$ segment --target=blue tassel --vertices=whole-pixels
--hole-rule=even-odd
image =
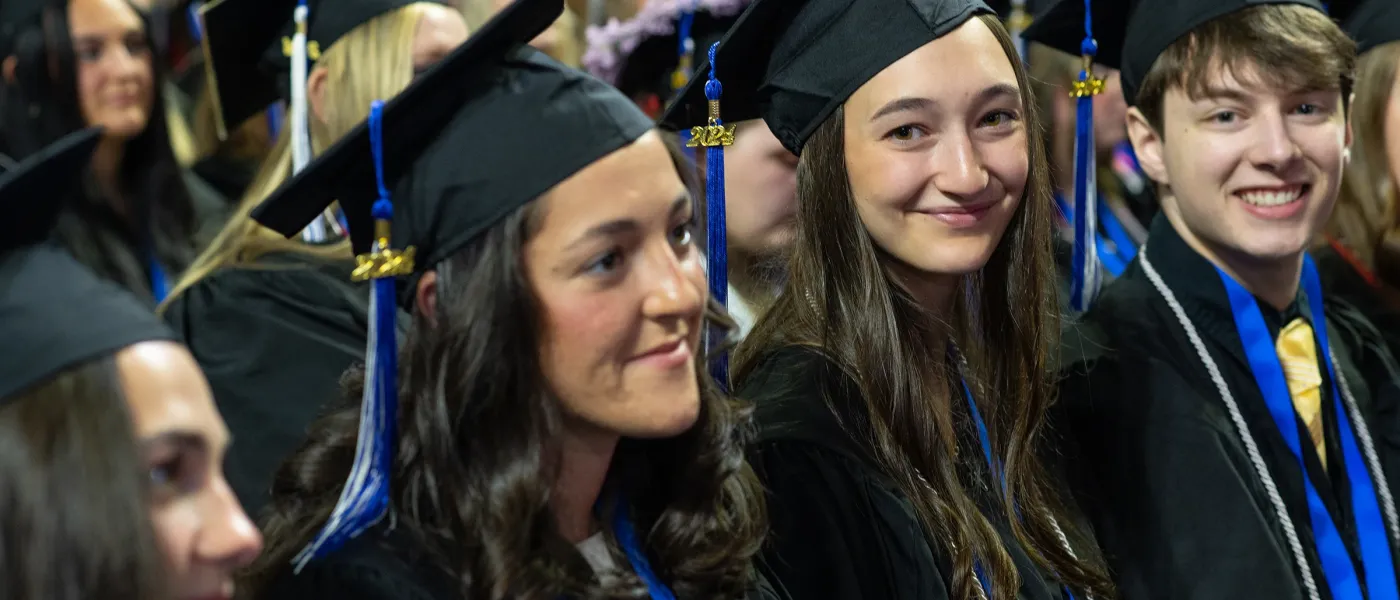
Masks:
[[[333,552],[347,542],[373,526],[388,512],[390,487],[396,440],[397,387],[396,383],[397,365],[395,282],[390,269],[373,274],[366,362],[366,378],[361,408],[361,418],[354,464],[333,513],[317,537],[294,558],[294,572],[298,572],[309,562]],[[371,258],[389,255],[388,224],[392,222],[393,210],[383,177],[382,142],[382,100],[372,104],[369,120],[372,151],[379,196],[371,209],[378,233]]]
[[[707,177],[706,181],[708,278],[711,294],[722,306],[727,306],[727,247],[725,201],[724,146],[720,143],[706,144]],[[712,106],[716,106],[722,94],[722,86],[716,75],[715,57],[719,42],[709,48],[710,73],[705,86],[705,93]],[[710,369],[714,378],[724,390],[728,390],[728,357],[726,353],[715,357]],[[725,127],[716,110],[712,110],[710,127]]]
[[[1100,263],[1097,252],[1097,206],[1096,155],[1093,121],[1093,96],[1102,91],[1102,80],[1095,79],[1092,70],[1093,59],[1097,53],[1097,44],[1093,37],[1091,5],[1092,0],[1085,0],[1085,37],[1081,45],[1084,64],[1075,87],[1077,114],[1075,148],[1074,215],[1074,248],[1072,257],[1071,308],[1077,312],[1086,312],[1098,294],[1101,283]]]

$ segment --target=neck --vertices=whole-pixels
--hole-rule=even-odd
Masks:
[[[560,536],[576,545],[594,533],[596,520],[594,509],[607,476],[619,438],[615,433],[601,431],[572,419],[565,419],[571,421],[565,428],[560,446],[560,469],[553,490],[551,504]]]
[[[729,282],[739,293],[747,304],[760,314],[768,309],[777,298],[782,278],[782,269],[770,264],[767,259],[759,258],[739,250],[731,245],[729,249],[729,263],[728,268]]]
[[[120,214],[126,216],[126,208],[120,184],[120,168],[124,155],[124,140],[103,137],[94,152],[90,162],[91,170],[102,194],[109,204]]]
[[[1172,227],[1195,252],[1223,271],[1250,292],[1277,310],[1283,310],[1293,303],[1299,288],[1304,252],[1281,257],[1258,257],[1237,250],[1209,245],[1198,238],[1184,225],[1175,201],[1163,203],[1164,211]]]
[[[940,273],[931,273],[918,270],[895,260],[894,272],[901,282],[909,291],[917,303],[933,317],[933,322],[939,325],[927,334],[929,346],[936,348],[946,344],[949,334],[946,324],[951,323],[951,314],[954,296],[958,288],[959,276]]]

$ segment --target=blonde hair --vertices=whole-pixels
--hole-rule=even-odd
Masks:
[[[1400,42],[1392,42],[1368,51],[1359,61],[1352,113],[1354,138],[1352,159],[1344,173],[1341,192],[1327,228],[1328,234],[1349,247],[1363,264],[1377,273],[1389,286],[1400,288],[1400,209],[1397,205],[1398,184],[1389,171],[1388,151],[1384,125],[1400,59]]]
[[[427,11],[442,6],[434,3],[418,2],[382,14],[356,27],[324,51],[314,67],[327,72],[320,118],[309,119],[313,153],[318,155],[367,118],[371,101],[393,97],[407,87],[413,78],[412,45],[418,24]],[[323,260],[350,258],[350,243],[345,241],[326,246],[314,246],[287,239],[251,220],[251,211],[291,176],[290,133],[284,129],[271,153],[266,157],[238,206],[219,234],[191,265],[158,310],[163,311],[180,294],[219,269],[248,265],[260,257],[273,252],[293,252]]]

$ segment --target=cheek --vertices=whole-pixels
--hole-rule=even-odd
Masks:
[[[621,321],[621,311],[617,311],[615,302],[610,303],[602,293],[575,293],[569,294],[555,293],[541,298],[554,298],[543,302],[543,367],[562,396],[573,396],[567,390],[592,378],[591,371],[607,361],[625,335]]]
[[[922,153],[885,151],[869,148],[862,148],[857,152],[849,154],[847,162],[852,193],[863,216],[867,216],[867,211],[878,211],[902,208],[917,197],[923,190],[927,181],[927,157]]]
[[[1391,99],[1386,111],[1384,137],[1389,169],[1389,178],[1392,183],[1400,182],[1400,85],[1391,96]]]
[[[175,500],[152,508],[151,515],[152,525],[159,545],[166,559],[167,564],[176,576],[188,569],[193,561],[194,543],[197,519],[191,507],[180,500]]]
[[[1029,175],[1030,162],[1027,139],[1021,134],[986,146],[981,153],[984,167],[990,175],[1002,184],[1008,196],[1018,199],[1023,195]]]

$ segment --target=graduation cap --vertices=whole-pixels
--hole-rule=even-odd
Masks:
[[[158,318],[126,291],[100,279],[59,248],[46,243],[62,204],[51,200],[75,190],[100,135],[100,130],[90,129],[68,135],[0,175],[0,208],[7,217],[0,221],[0,328],[7,342],[0,361],[0,405],[65,370],[142,341],[175,339]]]
[[[313,62],[339,39],[359,26],[385,13],[422,0],[246,0],[214,0],[198,10],[203,32],[202,44],[220,138],[226,137],[227,133],[279,100],[291,100],[290,76],[293,64],[294,39],[298,32],[295,16],[301,6],[306,9],[305,37],[306,59]]]
[[[721,38],[751,0],[655,0],[646,3],[634,17],[624,22],[614,20],[602,26],[590,26],[586,32],[588,47],[583,58],[583,66],[593,75],[616,86],[629,97],[642,98],[644,111],[658,117],[664,105],[692,76],[697,48],[702,52]]]
[[[45,7],[49,5],[60,7],[66,6],[66,0],[4,0],[0,5],[0,56],[5,56],[11,53],[16,36],[22,31],[25,26],[38,23],[40,15]]]
[[[975,15],[994,12],[981,0],[755,0],[718,45],[716,65],[725,89],[723,118],[730,123],[762,117],[786,148],[798,155],[812,133],[866,81],[904,56],[960,26]],[[660,120],[667,129],[682,130],[708,122],[707,79],[702,72],[692,79]]]
[[[375,102],[368,118],[252,211],[253,219],[284,235],[293,235],[336,200],[347,217],[351,242],[358,256],[355,276],[372,280],[371,321],[357,460],[336,509],[318,537],[296,559],[298,568],[374,524],[388,509],[388,484],[393,462],[396,404],[394,331],[396,278],[415,277],[460,250],[502,219],[592,163],[628,145],[652,129],[652,121],[616,89],[580,71],[563,66],[527,44],[563,14],[563,0],[515,0],[452,53],[387,103]],[[412,303],[412,285],[406,285],[400,301]]]
[[[1400,0],[1354,0],[1348,3],[1336,2],[1337,6],[1334,10],[1334,15],[1343,22],[1343,27],[1358,44],[1358,53],[1362,54],[1384,44],[1400,40]]]
[[[1133,105],[1143,79],[1157,59],[1170,45],[1201,25],[1213,20],[1254,6],[1288,4],[1294,4],[1324,10],[1319,0],[1089,0],[1098,46],[1097,63],[1121,70],[1123,95],[1129,105]],[[1033,22],[1024,35],[1029,39],[1073,55],[1079,55],[1086,17],[1086,0],[1061,0]]]

